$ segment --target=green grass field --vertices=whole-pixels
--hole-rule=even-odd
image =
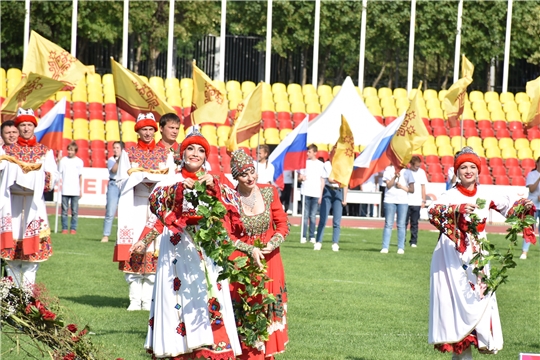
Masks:
[[[322,250],[317,252],[312,250],[312,244],[299,244],[299,227],[293,227],[291,234],[282,247],[289,296],[288,315],[290,343],[285,353],[276,358],[279,360],[328,359],[366,360],[377,359],[450,359],[451,355],[438,353],[427,343],[430,259],[438,234],[426,231],[420,232],[418,249],[407,248],[405,255],[397,255],[395,232],[389,254],[379,254],[382,230],[342,229],[339,253],[330,250],[331,231],[327,229]],[[148,317],[148,312],[127,312],[128,300],[128,288],[123,275],[111,261],[114,242],[101,244],[102,219],[80,219],[78,232],[76,236],[53,234],[54,257],[42,264],[38,272],[38,282],[45,284],[50,294],[58,297],[70,320],[82,325],[88,323],[91,327],[93,342],[103,347],[107,359],[122,358],[126,360],[149,359],[143,348]],[[533,246],[527,261],[518,260],[518,267],[510,272],[509,284],[503,284],[497,292],[505,343],[505,348],[492,359],[516,360],[520,352],[540,353],[540,252],[537,246]],[[28,359],[28,355],[21,353],[17,356],[14,344],[2,336],[1,359]],[[503,235],[491,235],[490,239],[501,247],[506,245]],[[475,351],[475,358],[486,358]]]

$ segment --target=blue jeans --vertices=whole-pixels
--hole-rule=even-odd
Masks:
[[[397,211],[397,221],[398,249],[404,249],[405,244],[406,228],[406,220],[408,212],[408,204],[400,204],[384,203],[385,207],[385,224],[383,232],[383,238],[382,249],[388,249],[390,244],[390,240],[392,232],[394,220],[394,217]]]
[[[79,196],[68,196],[62,195],[62,212],[61,216],[62,224],[62,230],[68,230],[68,207],[71,202],[71,223],[70,230],[77,230],[78,218],[78,208]]]
[[[340,235],[340,225],[343,209],[343,189],[337,188],[333,188],[329,186],[325,186],[323,193],[321,204],[319,221],[316,240],[318,243],[322,243],[322,241],[327,220],[331,209],[332,209],[333,219],[333,232],[332,239],[333,243],[338,243]]]
[[[303,218],[303,237],[307,238],[306,234],[308,227],[308,218],[309,220],[309,238],[315,238],[316,216],[318,208],[318,198],[315,197],[305,196],[304,203],[305,208]]]
[[[106,211],[103,229],[103,236],[110,236],[113,222],[117,209],[120,196],[120,190],[117,185],[116,181],[110,180],[108,184],[107,193]]]
[[[528,252],[530,247],[531,243],[528,243],[523,240],[522,251],[524,252]],[[537,210],[535,214],[535,220],[536,220],[540,219],[540,210]]]

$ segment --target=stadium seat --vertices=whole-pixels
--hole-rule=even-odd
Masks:
[[[363,91],[363,95],[365,99],[366,98],[370,96],[377,96],[378,98],[378,93],[376,88],[372,87],[364,87]]]
[[[531,149],[529,148],[520,148],[522,149],[518,149],[517,153],[518,159],[526,160],[527,159],[532,159],[533,155],[533,153]]]
[[[302,86],[302,94],[304,95],[311,94],[315,94],[316,96],[316,91],[314,86],[311,84],[306,84]]]
[[[393,92],[393,96],[395,99],[404,98],[408,98],[406,89],[402,88],[395,88]]]
[[[319,96],[326,95],[331,95],[332,93],[332,87],[331,87],[328,85],[320,85],[317,89],[317,93]]]
[[[495,185],[510,185],[510,184],[509,180],[507,176],[497,176],[499,177],[495,177]]]
[[[430,173],[429,176],[430,177],[429,181],[435,183],[444,183],[446,182],[445,177],[442,173]]]
[[[522,171],[523,170],[519,167],[511,167],[509,168],[508,169],[508,176],[513,177],[519,177],[523,176]]]
[[[511,185],[514,186],[524,186],[526,185],[526,181],[525,177],[521,176],[511,177]]]
[[[425,158],[425,163],[428,164],[438,164],[439,162],[439,157],[436,155],[426,155]]]
[[[272,92],[273,94],[280,93],[286,93],[286,86],[282,83],[277,82],[277,83],[272,84],[272,88],[271,86]]]
[[[490,175],[482,173],[482,174],[479,175],[479,180],[480,184],[487,185],[493,185],[493,179]]]
[[[496,131],[496,136],[498,139],[505,138],[510,138],[510,133],[508,129],[506,128],[501,128]]]
[[[241,85],[241,89],[244,95],[245,96],[256,88],[256,84],[254,82],[250,81],[243,81]]]
[[[454,162],[454,157],[452,156],[442,156],[440,159],[442,165],[448,165],[453,166]]]
[[[378,97],[381,99],[388,97],[392,97],[392,91],[390,88],[386,87],[381,87],[378,91]]]
[[[480,100],[484,100],[484,94],[481,92],[476,90],[469,92],[469,101],[472,102]]]
[[[509,147],[507,148],[501,149],[501,157],[504,159],[513,158],[517,158],[517,154],[515,149],[513,147]]]
[[[235,80],[229,80],[228,82],[227,80],[225,87],[227,91],[227,93],[231,93],[229,92],[234,91],[242,92],[241,86],[239,82]]]

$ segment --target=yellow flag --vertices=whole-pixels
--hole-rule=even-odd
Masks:
[[[411,102],[401,125],[392,139],[386,153],[397,171],[406,167],[415,151],[418,151],[427,139],[429,134],[421,117],[421,104],[419,96],[420,92],[419,90]]]
[[[10,120],[15,118],[19,107],[26,109],[31,108],[35,110],[40,106],[58,91],[64,87],[64,83],[49,78],[45,76],[32,73],[30,73],[27,77],[23,78],[7,99],[3,102],[1,110],[2,116],[2,121]]]
[[[54,80],[60,81],[65,84],[64,90],[72,90],[80,79],[87,73],[92,73],[92,69],[85,66],[68,52],[57,45],[41,36],[33,30],[31,33],[27,55],[24,61],[22,70],[23,76],[28,75],[32,72],[37,74],[46,76]]]
[[[474,70],[473,64],[463,55],[462,58],[462,78],[452,85],[448,91],[448,92],[443,100],[443,105],[446,110],[450,127],[457,127],[458,125],[459,119],[464,109],[465,98],[467,93],[467,88],[473,80],[472,78]]]
[[[193,86],[192,111],[186,124],[186,128],[192,125],[204,123],[210,123],[223,124],[227,120],[228,108],[226,97],[218,88],[218,86],[200,69],[196,66],[194,60],[193,65]]]
[[[227,149],[231,152],[238,149],[238,144],[250,138],[254,135],[257,134],[261,126],[262,104],[262,82],[257,85],[257,86],[243,101],[238,104],[233,126],[227,146]]]
[[[525,121],[526,128],[529,128],[540,125],[540,76],[538,78],[532,81],[527,82],[526,89],[527,93],[531,99],[531,103],[527,117]]]
[[[341,119],[340,136],[336,144],[333,157],[331,161],[332,165],[332,170],[329,178],[338,182],[342,188],[347,187],[351,177],[354,165],[353,165],[355,157],[354,154],[354,139],[353,134],[344,116],[342,114]]]
[[[175,109],[171,106],[154,91],[140,76],[125,68],[111,57],[111,66],[113,75],[116,97],[117,106],[130,114],[136,118],[141,113],[153,113],[158,122],[162,114],[171,113],[176,113]]]

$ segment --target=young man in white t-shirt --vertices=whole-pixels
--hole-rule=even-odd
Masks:
[[[84,165],[82,160],[76,156],[78,149],[76,142],[71,142],[67,148],[67,152],[68,156],[61,159],[59,165],[59,169],[62,179],[62,234],[68,234],[68,208],[71,202],[71,227],[70,225],[71,234],[76,234],[78,222],[78,203],[81,196],[82,198],[82,172]]]
[[[418,231],[418,224],[420,216],[420,210],[426,206],[426,191],[427,177],[425,172],[421,167],[421,159],[417,156],[412,156],[409,169],[414,179],[414,192],[408,194],[408,204],[409,204],[406,225],[407,228],[410,222],[410,247],[417,247]]]
[[[536,162],[536,168],[529,173],[526,178],[526,185],[529,191],[528,199],[533,202],[537,210],[535,216],[536,220],[540,219],[540,160],[540,156]],[[519,259],[525,260],[531,243],[526,242],[523,239],[522,254]]]
[[[316,145],[312,144],[308,146],[307,155],[308,159],[306,163],[306,169],[299,172],[298,180],[302,182],[301,193],[304,197],[303,222],[303,231],[301,243],[307,243],[308,226],[309,224],[309,237],[311,243],[315,243],[316,214],[317,214],[320,196],[324,187],[323,170],[324,164],[318,160],[316,156],[318,149]]]
[[[408,193],[414,193],[414,178],[409,169],[403,169],[400,171],[396,171],[394,166],[390,165],[384,170],[383,180],[386,184],[386,189],[384,198],[385,210],[385,224],[383,232],[383,240],[381,253],[388,253],[394,220],[396,212],[397,216],[398,254],[404,254],[405,239],[406,231],[406,219],[408,211]]]
[[[259,161],[256,168],[257,170],[258,178],[257,183],[264,184],[272,184],[275,170],[274,166],[268,162],[268,158],[270,154],[268,145],[264,144],[259,146],[258,154],[259,158]]]

